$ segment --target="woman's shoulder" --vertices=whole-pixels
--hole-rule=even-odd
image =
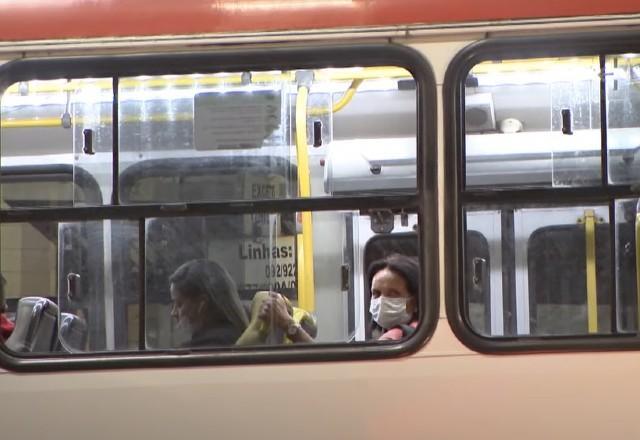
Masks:
[[[397,326],[390,329],[383,334],[378,340],[399,340],[406,336],[407,336],[405,330],[402,326]],[[415,329],[417,326],[418,322],[416,319],[407,325]]]

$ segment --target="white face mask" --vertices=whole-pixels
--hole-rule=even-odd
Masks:
[[[412,317],[407,312],[407,303],[409,299],[404,297],[392,298],[381,296],[375,298],[371,298],[370,308],[369,310],[375,322],[383,328],[387,330],[396,326],[409,323]]]

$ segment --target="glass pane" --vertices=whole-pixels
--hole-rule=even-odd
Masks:
[[[307,72],[285,71],[228,72],[212,74],[174,75],[122,78],[119,85],[120,181],[120,196],[123,203],[275,199],[353,193],[377,193],[416,192],[416,103],[415,82],[406,70],[394,67],[320,69]],[[299,93],[298,80],[307,74],[311,82],[305,107],[298,108],[304,101],[304,92]],[[296,115],[300,117],[304,134],[298,137]]]
[[[640,174],[640,160],[637,155],[640,145],[640,55],[636,54],[611,55],[606,58],[607,123],[608,127],[607,136],[609,168],[609,179],[611,183],[638,183]]]
[[[508,207],[495,211],[469,209],[466,214],[465,265],[465,292],[464,303],[466,318],[473,330],[484,336],[547,336],[600,334],[611,332],[611,252],[608,213],[607,206],[589,207],[538,208]]]
[[[63,223],[58,224],[58,302],[60,310],[59,325],[59,339],[65,350],[71,352],[91,352],[135,350],[139,349],[137,304],[139,303],[138,222],[106,220],[102,221]]]
[[[103,195],[102,199],[105,204],[111,203],[111,199],[113,174],[112,170],[113,156],[113,86],[111,78],[94,79],[72,80],[74,87],[72,112],[74,124],[74,181],[77,186],[82,186],[87,179],[92,178],[99,183]]]
[[[465,239],[465,273],[469,275],[465,276],[465,300],[466,314],[473,329],[482,335],[500,335],[504,334],[503,315],[501,252],[500,232],[501,228],[501,219],[499,211],[477,211],[468,213],[466,219],[467,229]]]
[[[21,82],[9,87],[2,96],[0,112],[2,116],[0,134],[2,177],[0,188],[3,198],[9,207],[36,207],[100,205],[103,198],[99,187],[109,195],[111,175],[111,119],[112,95],[111,80],[82,79],[78,80],[58,80]],[[91,148],[84,151],[89,142]]]
[[[639,323],[638,306],[640,302],[638,286],[638,234],[640,234],[640,218],[638,214],[638,199],[616,201],[616,288],[618,331],[636,333],[640,328]]]
[[[466,183],[471,187],[501,186],[568,187],[598,184],[600,177],[600,150],[599,61],[597,57],[510,60],[483,62],[472,68],[466,81],[465,102]]]
[[[404,313],[410,320],[389,324],[395,339],[403,338],[402,324],[417,325],[419,274],[417,262],[418,244],[415,231],[418,217],[393,215],[382,222],[379,214],[369,216],[349,211],[330,211],[312,213],[312,230],[309,238],[294,214],[235,215],[177,218],[154,218],[146,220],[145,271],[146,302],[144,327],[140,322],[140,272],[139,223],[128,221],[53,222],[2,224],[0,228],[1,260],[0,270],[6,282],[7,315],[17,328],[6,343],[15,352],[56,352],[75,353],[229,346],[236,344],[251,346],[315,341],[337,343],[375,339],[383,335],[382,318],[372,310],[371,293],[381,289],[370,275],[378,261],[398,253],[412,258],[410,273],[398,275],[406,295]],[[287,311],[287,315],[264,314],[260,309],[271,297],[266,291],[277,292]],[[205,290],[209,300],[177,309],[179,291],[194,292]],[[290,319],[304,330],[308,340],[288,336]],[[234,316],[234,320],[220,326],[226,316]],[[203,312],[209,313],[210,321],[200,320]]]
[[[287,337],[288,323],[298,322],[314,342],[363,341],[370,337],[369,288],[366,272],[374,253],[377,259],[404,249],[411,255],[417,254],[417,240],[413,228],[417,221],[413,216],[408,225],[402,226],[400,216],[391,217],[391,223],[398,222],[393,234],[379,234],[371,230],[371,217],[348,211],[331,211],[312,213],[313,228],[309,242],[293,214],[230,215],[181,218],[154,218],[147,221],[146,250],[146,344],[149,349],[182,348],[201,348],[240,345],[272,345],[306,341]],[[272,301],[266,291],[279,292],[288,314],[278,315],[264,303]],[[375,246],[364,244],[373,237],[382,237]],[[408,247],[395,246],[408,240]],[[401,241],[387,240],[391,236]]]
[[[129,305],[138,303],[137,279],[137,222],[100,221],[64,223],[50,222],[24,223],[5,223],[0,226],[1,265],[0,269],[6,282],[5,289],[7,295],[8,315],[15,324],[15,329],[6,342],[9,348],[20,353],[41,352],[90,352],[119,351],[138,348],[138,332],[137,317]]]
[[[16,326],[6,342],[9,348],[17,352],[52,352],[58,349],[55,337],[58,311],[57,304],[57,225],[53,223],[37,222],[39,223],[4,223],[0,225],[0,271],[3,279],[5,298],[7,307],[5,316]]]

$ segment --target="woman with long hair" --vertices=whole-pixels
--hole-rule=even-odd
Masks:
[[[247,314],[241,302],[235,283],[225,268],[217,262],[204,259],[197,259],[184,263],[169,277],[171,298],[173,302],[171,316],[178,321],[178,326],[186,330],[191,336],[188,346],[193,347],[204,346],[233,345],[246,328],[248,323]]]

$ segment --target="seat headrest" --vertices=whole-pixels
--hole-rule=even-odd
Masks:
[[[58,309],[57,305],[47,298],[39,297],[26,297],[20,299],[18,303],[16,315],[15,329],[6,342],[6,346],[11,350],[17,352],[49,352],[53,350],[55,346],[57,338],[57,323]]]
[[[60,323],[58,333],[61,350],[70,352],[81,351],[85,349],[87,334],[87,324],[82,318],[70,313],[61,313],[60,318]]]

